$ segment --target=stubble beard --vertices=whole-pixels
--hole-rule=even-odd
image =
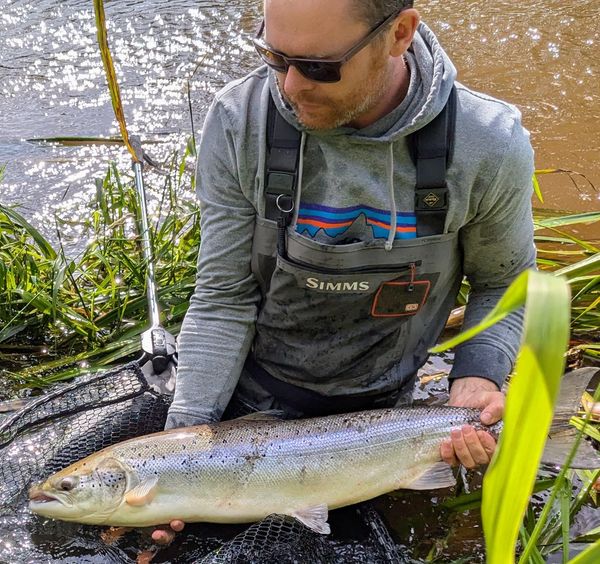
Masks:
[[[358,118],[375,108],[391,84],[390,69],[384,59],[376,67],[372,67],[370,72],[363,83],[367,89],[366,93],[361,87],[355,90],[344,100],[325,99],[313,100],[329,111],[314,119],[302,115],[302,100],[293,100],[284,93],[279,80],[277,82],[280,93],[285,101],[291,106],[300,124],[309,130],[327,130],[349,125]]]

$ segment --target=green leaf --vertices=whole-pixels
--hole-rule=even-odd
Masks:
[[[13,222],[24,230],[35,242],[45,258],[52,260],[56,258],[56,252],[42,234],[29,223],[26,219],[13,209],[7,207],[0,204],[0,213],[5,215]]]
[[[430,349],[429,353],[439,353],[454,347],[472,338],[500,321],[523,305],[525,301],[530,274],[532,271],[526,271],[519,276],[511,285],[490,313],[476,326],[460,334],[453,338]]]
[[[600,269],[600,252],[586,259],[573,264],[556,271],[554,274],[558,276],[564,276],[570,279]]]
[[[533,176],[533,183],[534,191],[536,195],[541,203],[544,203],[544,199],[542,193],[536,173]]]
[[[570,561],[570,564],[598,564],[600,561],[600,541],[597,541],[592,545],[585,550]]]
[[[552,228],[560,227],[584,223],[591,223],[600,221],[600,212],[584,212],[586,213],[575,214],[543,219],[534,219],[535,229]]]
[[[492,564],[505,564],[514,562],[516,544],[523,516],[530,497],[550,424],[564,366],[564,354],[567,348],[569,332],[570,296],[569,288],[564,279],[535,271],[528,271],[519,276],[508,289],[495,308],[478,326],[435,348],[440,351],[456,345],[481,332],[525,304],[523,341],[514,376],[508,390],[503,430],[493,459],[484,479],[482,514],[487,550],[487,563]]]

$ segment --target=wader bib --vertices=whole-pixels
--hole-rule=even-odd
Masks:
[[[462,278],[458,233],[443,233],[448,204],[446,170],[451,158],[454,133],[455,93],[454,88],[446,108],[432,123],[414,134],[411,143],[417,174],[415,193],[417,239],[396,240],[388,251],[383,240],[334,245],[313,240],[298,233],[289,225],[293,211],[301,134],[286,122],[270,100],[268,131],[268,153],[265,180],[265,217],[257,217],[252,254],[252,270],[260,284],[263,298],[257,322],[253,351],[247,361],[242,379],[248,378],[295,411],[307,415],[341,412],[394,404],[403,388],[412,388],[417,369],[425,362],[428,350],[436,341],[454,304]],[[408,334],[422,335],[418,350],[405,350]],[[308,347],[306,339],[307,329],[314,336]],[[437,320],[426,326],[424,320]]]

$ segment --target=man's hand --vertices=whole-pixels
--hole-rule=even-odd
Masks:
[[[177,520],[172,520],[168,528],[158,528],[152,532],[152,539],[158,544],[163,545],[167,545],[171,543],[175,537],[176,533],[182,531],[185,525],[183,521]]]
[[[454,380],[450,393],[448,405],[458,407],[465,407],[481,409],[481,422],[486,425],[492,425],[501,419],[504,411],[504,395],[492,381],[483,378],[475,377],[466,377]],[[461,464],[467,468],[473,468],[480,465],[489,463],[496,446],[496,441],[489,433],[480,430],[476,431],[471,425],[466,425],[459,429],[452,430],[450,439],[443,441],[440,448],[440,453],[443,460],[453,466]]]

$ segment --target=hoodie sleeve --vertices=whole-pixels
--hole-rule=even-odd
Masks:
[[[533,223],[531,206],[533,166],[533,152],[527,131],[523,128],[518,114],[514,121],[510,142],[504,155],[500,156],[498,169],[480,203],[475,217],[460,230],[460,237],[463,253],[463,267],[471,288],[465,315],[465,329],[477,324],[496,304],[513,280],[524,270],[535,267],[536,252],[533,240]],[[501,387],[513,367],[519,349],[522,330],[523,312],[519,311],[457,348],[453,368],[450,375],[451,380],[463,377],[476,376],[491,380]]]
[[[251,252],[255,220],[255,208],[242,191],[239,180],[238,165],[233,136],[234,131],[225,108],[217,99],[209,111],[205,122],[197,160],[198,195],[200,200],[202,237],[197,270],[196,286],[179,337],[179,356],[177,380],[174,400],[169,411],[166,427],[171,428],[219,420],[232,395],[253,339],[260,292],[251,270]]]

